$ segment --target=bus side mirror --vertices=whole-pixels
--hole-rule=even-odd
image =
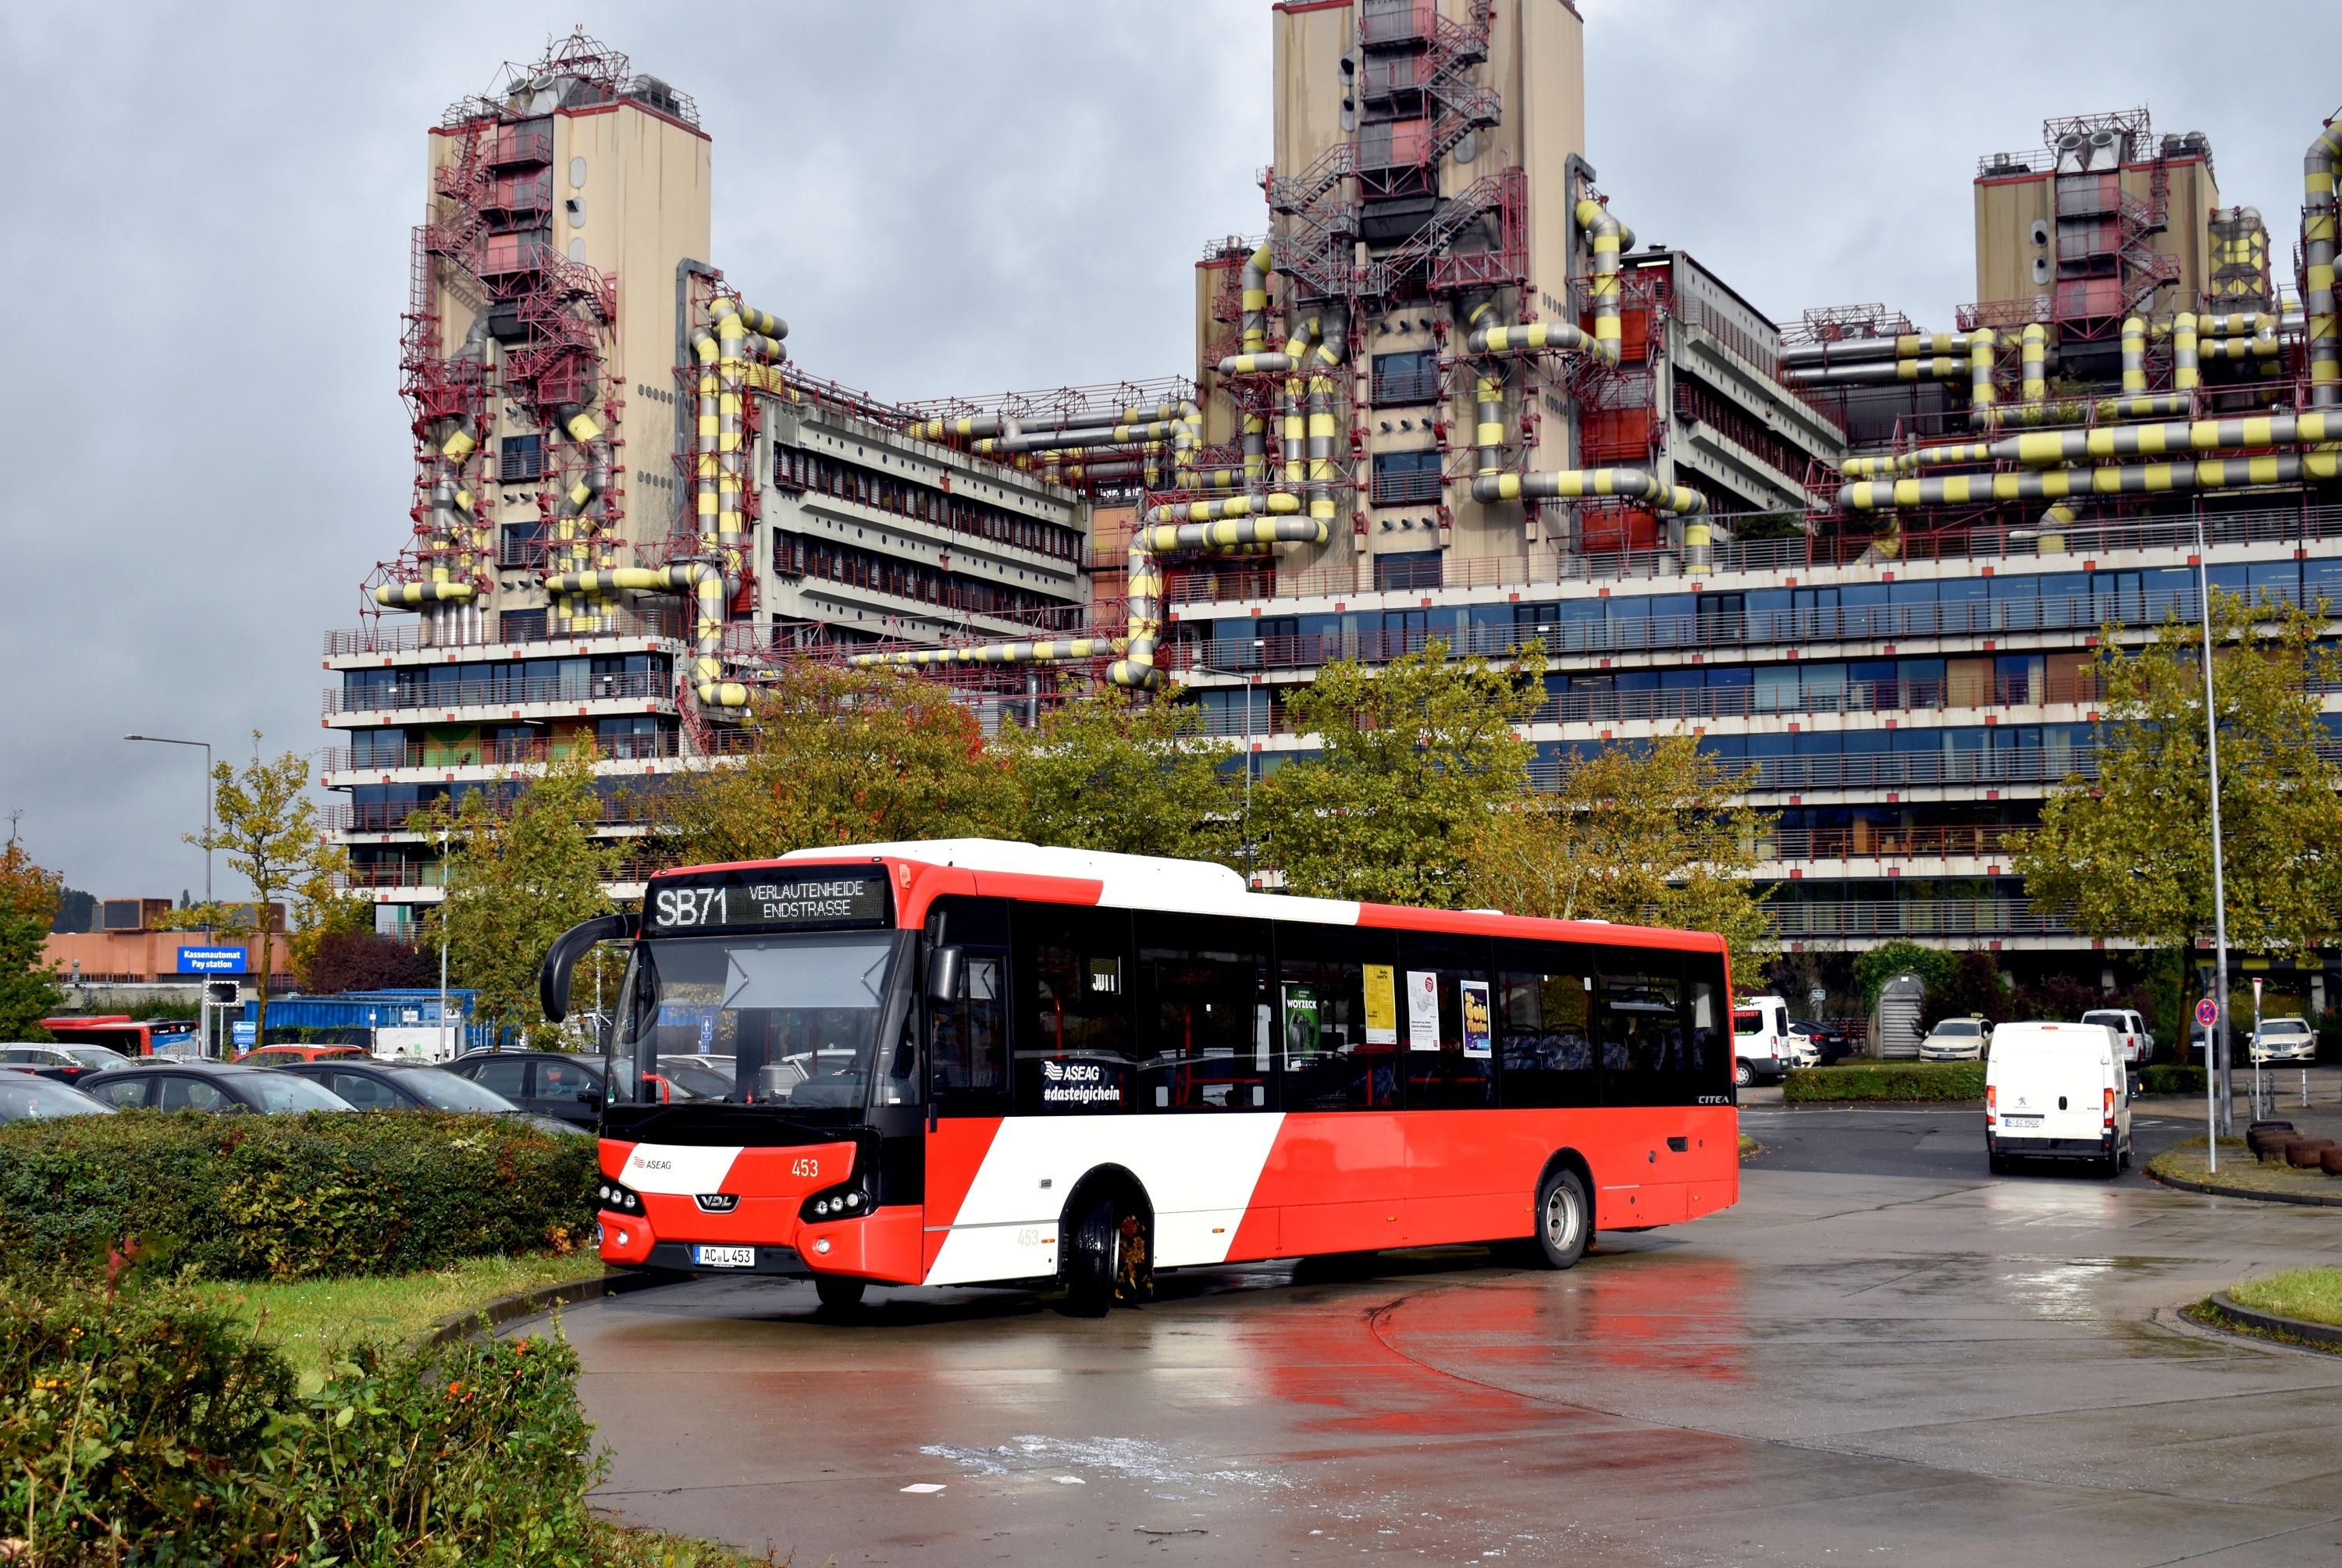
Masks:
[[[560,1024],[566,1015],[571,982],[577,961],[600,942],[631,940],[637,933],[637,917],[631,914],[617,914],[589,920],[570,928],[555,940],[546,953],[540,973],[540,1005],[548,1021]]]
[[[965,992],[966,972],[964,949],[956,945],[939,945],[930,952],[927,966],[925,987],[926,1000],[935,1004],[950,1004],[962,1000]]]

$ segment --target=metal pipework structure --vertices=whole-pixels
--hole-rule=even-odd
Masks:
[[[2174,315],[2172,328],[2173,361],[2173,388],[2175,392],[2194,392],[2200,384],[2199,355],[2199,322],[2197,314],[2184,311]]]
[[[432,431],[429,533],[434,544],[429,581],[379,584],[373,593],[375,603],[385,607],[423,610],[443,605],[471,604],[478,597],[473,578],[477,552],[482,546],[474,495],[463,478],[463,469],[479,448],[479,434],[465,416],[438,420]],[[484,368],[489,337],[487,315],[477,315],[451,362]],[[455,570],[448,567],[449,552],[463,550]]]
[[[2087,495],[2157,494],[2331,480],[2342,473],[2342,452],[2317,450],[2201,461],[1862,482],[1845,485],[1837,501],[1841,511],[1869,512],[2013,501],[2050,501]]]
[[[2032,323],[2025,325],[2021,336],[2021,363],[2022,368],[2021,398],[2025,403],[2045,402],[2047,397],[2047,328],[2041,324]]]
[[[1992,328],[1978,327],[1970,335],[1970,359],[1971,386],[1969,421],[1972,427],[1982,428],[1990,426],[1997,396],[1995,380],[1995,364],[1997,338]]]
[[[2022,434],[1990,442],[1960,443],[1917,449],[1890,457],[1850,457],[1839,468],[1847,479],[1882,479],[1933,467],[2014,463],[2043,467],[2088,459],[2324,444],[2342,439],[2342,414],[2312,413],[2299,415],[2260,415]]]
[[[1623,343],[1619,271],[1622,249],[1632,246],[1633,233],[1599,202],[1588,197],[1580,197],[1573,210],[1577,225],[1587,233],[1593,255],[1593,268],[1587,293],[1595,319],[1593,353],[1615,368],[1621,361]]]
[[[692,686],[703,707],[736,708],[746,706],[750,694],[745,684],[722,680],[722,646],[731,581],[717,564],[704,561],[677,563],[662,568],[619,567],[550,575],[544,585],[553,598],[605,598],[620,591],[656,592],[692,595],[696,604]]]
[[[2147,330],[2145,319],[2133,315],[2123,321],[2120,331],[2121,390],[2126,394],[2146,393],[2147,380],[2145,366]]]
[[[1904,334],[1890,337],[1857,338],[1786,347],[1779,356],[1784,368],[1794,371],[1930,356],[1957,356],[1965,365],[1969,342],[1965,333],[1942,334]]]
[[[1113,684],[1129,689],[1156,691],[1165,684],[1155,660],[1162,634],[1163,559],[1175,552],[1258,555],[1283,543],[1326,544],[1331,532],[1323,519],[1300,516],[1301,499],[1289,492],[1276,492],[1261,496],[1236,496],[1213,501],[1156,505],[1132,534],[1126,559],[1127,625],[1120,636],[1096,630],[1060,639],[1019,641],[952,648],[908,650],[851,656],[847,663],[854,667],[1062,663],[1119,654],[1106,674]]]
[[[2342,320],[2337,320],[2335,285],[2337,234],[2337,164],[2342,161],[2342,128],[2328,123],[2310,144],[2304,159],[2305,195],[2302,210],[2303,297],[2310,374],[2309,402],[2314,408],[2342,404]]]

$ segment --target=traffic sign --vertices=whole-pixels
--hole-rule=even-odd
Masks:
[[[1817,986],[1809,989],[1809,1002],[1817,1007],[1826,1001],[1827,994],[1825,988]]]
[[[2214,999],[2207,997],[2199,1000],[2195,1010],[2195,1017],[2197,1024],[2208,1030],[2217,1024],[2218,1017],[2217,1005]]]
[[[177,974],[243,974],[248,972],[248,957],[245,950],[239,946],[207,947],[184,946],[177,949]]]

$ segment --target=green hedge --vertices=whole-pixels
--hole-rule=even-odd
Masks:
[[[403,1273],[444,1266],[462,1258],[558,1250],[590,1241],[596,1143],[485,1117],[426,1114],[255,1115],[127,1112],[0,1127],[0,1276],[98,1270],[124,1242],[135,1242],[144,1263],[193,1269],[210,1278],[291,1280],[314,1276]]]
[[[1888,1063],[1791,1070],[1784,1079],[1784,1100],[1789,1103],[1882,1102],[1955,1102],[1981,1100],[1984,1096],[1986,1067],[1980,1061],[1939,1064]]]
[[[2146,1065],[2140,1072],[2141,1093],[2148,1094],[2202,1094],[2207,1089],[2207,1073],[2203,1066],[2164,1064]]]
[[[31,1563],[45,1564],[195,1563],[585,1565],[610,1560],[584,1498],[601,1471],[574,1387],[575,1354],[559,1340],[469,1342],[436,1353],[352,1347],[329,1373],[300,1375],[244,1324],[164,1292],[113,1294],[81,1286],[0,1293],[0,1515]]]

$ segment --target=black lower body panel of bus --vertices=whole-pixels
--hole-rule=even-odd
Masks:
[[[812,1272],[796,1249],[784,1246],[756,1245],[753,1265],[707,1265],[696,1261],[692,1244],[678,1243],[656,1243],[644,1266],[649,1269],[710,1275],[746,1274],[792,1277],[811,1277]]]

